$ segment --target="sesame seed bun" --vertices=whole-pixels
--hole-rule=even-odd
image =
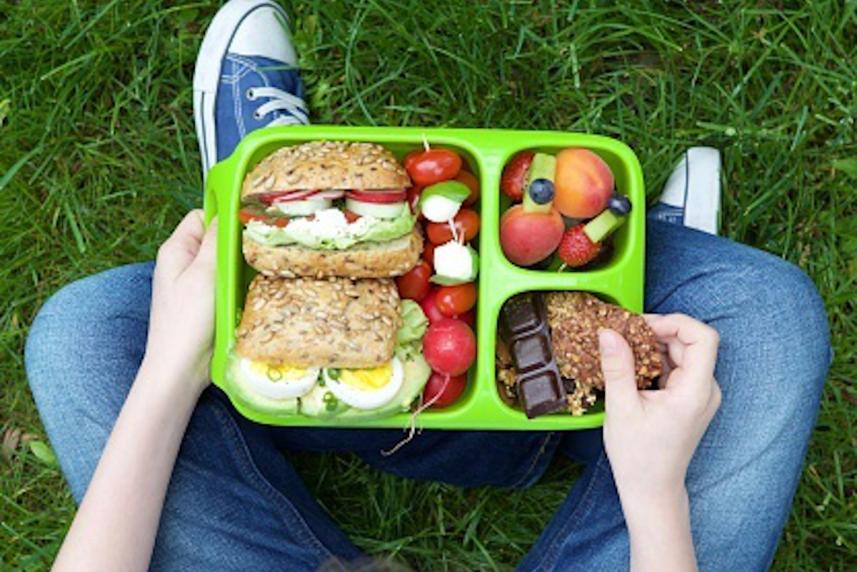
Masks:
[[[372,190],[399,189],[410,187],[412,183],[406,171],[391,152],[382,146],[374,143],[331,141],[316,141],[280,148],[265,158],[248,173],[242,186],[241,199],[245,202],[260,194],[283,191],[318,189]]]
[[[346,278],[312,279],[299,278],[295,279],[272,278],[259,274],[251,282],[236,336],[235,351],[239,356],[262,362],[300,367],[369,368],[380,366],[392,359],[397,332],[401,324],[399,312],[399,295],[392,279],[369,279],[353,280]]]
[[[297,245],[271,246],[261,244],[245,234],[242,244],[245,259],[250,266],[263,273],[285,277],[304,276],[318,278],[333,276],[341,276],[354,278],[391,277],[403,275],[412,269],[419,261],[423,246],[423,237],[415,226],[410,233],[396,239],[380,242],[360,243],[343,250],[318,250]]]

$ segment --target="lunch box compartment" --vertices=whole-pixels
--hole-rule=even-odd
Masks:
[[[316,140],[341,140],[375,142],[392,150],[400,160],[410,151],[422,147],[425,139],[434,147],[443,147],[458,151],[480,182],[482,196],[474,208],[480,212],[480,232],[472,244],[480,253],[476,328],[478,361],[470,368],[467,389],[451,407],[420,413],[416,426],[429,429],[563,430],[592,428],[602,425],[603,416],[598,403],[593,411],[578,417],[560,414],[527,419],[523,412],[504,404],[496,388],[494,356],[499,312],[506,299],[523,291],[568,290],[590,292],[636,312],[642,311],[643,293],[645,197],[641,169],[634,153],[624,143],[605,137],[574,133],[475,129],[445,129],[398,127],[352,127],[311,125],[274,127],[258,130],[245,138],[230,157],[214,166],[208,176],[205,197],[206,220],[219,216],[216,297],[216,338],[211,370],[213,383],[230,395],[226,368],[247,287],[254,272],[245,264],[241,250],[241,225],[238,219],[241,186],[246,173],[263,158],[280,147]],[[614,237],[616,249],[608,263],[591,269],[561,272],[525,269],[508,262],[499,245],[499,217],[508,205],[498,187],[504,163],[520,149],[533,149],[554,152],[566,147],[585,147],[599,154],[613,170],[618,190],[629,197],[635,209]],[[275,415],[255,410],[230,396],[237,409],[247,417],[261,423],[289,426],[407,428],[412,419],[409,413],[371,420],[318,419],[299,415]]]

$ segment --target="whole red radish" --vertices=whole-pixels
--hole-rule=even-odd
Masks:
[[[437,288],[432,288],[424,298],[420,301],[420,305],[430,324],[437,322],[446,318],[446,316],[439,310],[436,299]]]
[[[430,367],[435,371],[447,375],[454,376],[464,374],[474,361],[476,356],[476,339],[472,330],[463,321],[445,318],[430,325],[423,339],[423,354]]]
[[[514,156],[505,166],[502,173],[500,185],[501,191],[514,201],[520,201],[523,196],[524,188],[528,171],[533,160],[534,152],[530,151],[521,151]]]
[[[445,375],[433,371],[424,388],[422,400],[424,404],[431,403],[433,408],[444,408],[454,403],[460,396],[466,388],[466,375],[452,376]]]

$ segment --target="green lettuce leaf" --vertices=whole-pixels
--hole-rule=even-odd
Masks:
[[[381,219],[364,217],[368,223],[347,225],[348,231],[343,234],[334,237],[324,236],[308,230],[306,226],[293,223],[283,228],[259,224],[252,224],[247,226],[246,232],[249,237],[258,242],[267,246],[296,245],[319,250],[343,250],[360,243],[389,241],[406,235],[412,231],[416,221],[416,216],[407,209],[395,219]]]
[[[407,360],[421,353],[422,349],[422,339],[428,326],[428,320],[418,303],[409,299],[403,299],[400,303],[400,314],[402,318],[402,325],[397,333],[396,348],[396,352],[400,359]]]

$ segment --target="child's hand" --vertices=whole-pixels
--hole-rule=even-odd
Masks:
[[[606,389],[606,418],[604,428],[605,447],[623,505],[633,504],[642,499],[668,499],[685,498],[684,482],[687,468],[694,451],[720,404],[721,394],[714,375],[719,337],[714,329],[685,315],[674,314],[663,316],[650,315],[645,318],[666,350],[667,374],[662,378],[660,391],[638,391],[635,381],[633,355],[626,341],[614,331],[602,330],[599,335],[601,357]]]
[[[209,382],[208,368],[213,337],[214,315],[214,295],[216,219],[205,230],[202,210],[194,210],[187,214],[171,235],[159,248],[154,272],[149,331],[144,363],[157,369],[160,375],[176,380],[200,392]]]

